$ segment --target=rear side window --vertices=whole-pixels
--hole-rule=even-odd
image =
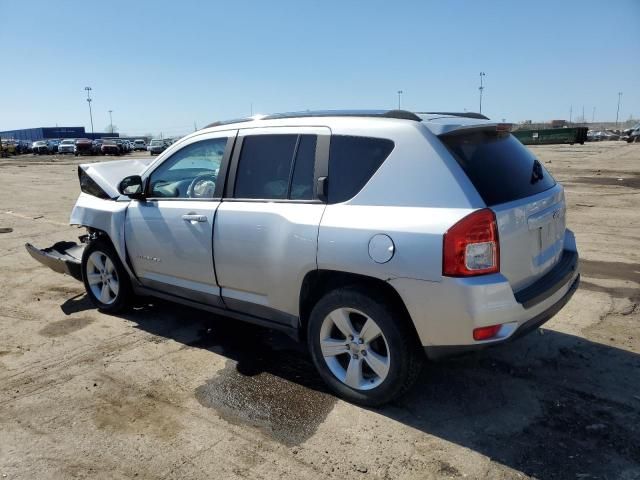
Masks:
[[[358,193],[377,170],[394,148],[393,140],[365,137],[332,135],[330,144],[328,197],[329,203],[338,203],[346,201],[352,198]]]
[[[309,200],[313,199],[314,170],[317,135],[277,134],[248,136],[244,137],[237,170],[234,193],[234,198],[259,199],[278,199]]]
[[[511,134],[488,129],[466,134],[443,136],[442,140],[464,171],[488,207],[516,200],[540,193],[551,188],[555,185],[555,180],[529,150]]]

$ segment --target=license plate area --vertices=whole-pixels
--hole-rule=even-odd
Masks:
[[[556,206],[537,215],[532,216],[528,220],[530,231],[537,237],[536,239],[538,254],[544,253],[562,239],[565,231],[565,211],[563,206]]]
[[[553,222],[542,226],[538,229],[539,251],[541,253],[545,251],[555,243],[557,239],[557,231],[556,224]]]

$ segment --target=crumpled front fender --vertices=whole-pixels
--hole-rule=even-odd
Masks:
[[[130,269],[126,259],[126,252],[124,230],[126,213],[130,200],[118,200],[102,199],[83,193],[81,193],[72,211],[70,219],[70,224],[92,228],[104,232],[110,239],[120,259],[130,275],[134,277],[133,273]]]

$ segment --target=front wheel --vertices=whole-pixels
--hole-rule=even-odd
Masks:
[[[377,406],[386,403],[403,394],[411,388],[421,370],[423,359],[415,333],[409,324],[409,320],[401,309],[393,307],[393,302],[384,301],[384,294],[374,298],[358,287],[346,287],[328,293],[314,306],[309,320],[308,333],[308,344],[315,365],[324,381],[340,396],[352,402],[368,406]]]
[[[93,303],[102,311],[113,313],[121,311],[129,306],[132,295],[129,277],[113,247],[107,241],[99,239],[91,242],[84,250],[82,258],[82,264],[83,280],[87,294]]]

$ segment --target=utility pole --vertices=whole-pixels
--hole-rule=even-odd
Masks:
[[[397,91],[398,99],[398,110],[401,110],[401,96],[403,93],[402,89]]]
[[[113,136],[113,129],[112,114],[112,110],[108,110],[110,118],[110,131]]]
[[[584,111],[584,104],[582,107],[582,118],[581,123],[586,123]]]
[[[594,105],[592,115],[592,123],[596,122],[595,121],[595,116],[596,108]]]
[[[92,139],[94,139],[94,130],[92,116],[92,111],[91,104],[92,100],[90,96],[90,91],[93,89],[89,86],[88,86],[84,88],[87,92],[87,101],[89,106],[90,116],[91,125]]]
[[[573,123],[572,122],[572,104],[570,107],[570,113],[569,124]]]
[[[197,126],[195,120],[194,122],[194,132],[198,131],[197,130]]]
[[[480,72],[480,78],[479,97],[479,112],[481,115],[482,111],[482,99],[484,87],[483,84],[483,77],[486,76],[485,72]]]
[[[621,99],[623,92],[618,92],[618,100],[616,118],[616,129],[618,126],[618,122],[619,114]]]

